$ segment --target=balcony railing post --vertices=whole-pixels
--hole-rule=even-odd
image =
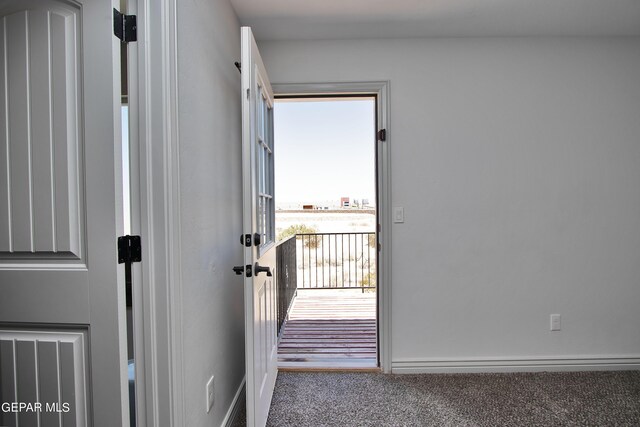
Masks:
[[[276,248],[276,284],[278,304],[278,332],[279,332],[286,318],[298,286],[297,279],[298,266],[297,263],[297,237],[293,236],[288,239],[278,244]]]

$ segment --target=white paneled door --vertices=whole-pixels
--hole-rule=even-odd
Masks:
[[[117,264],[116,238],[122,232],[119,117],[120,89],[119,40],[113,36],[113,2],[100,0],[2,0],[0,8],[0,401],[33,404],[19,411],[0,411],[0,426],[104,426],[127,425],[125,314],[123,268]]]
[[[273,93],[250,27],[243,27],[241,31],[242,57],[242,117],[243,135],[242,139],[243,165],[243,223],[245,251],[245,322],[247,402],[247,426],[263,427],[266,423],[277,374],[277,318],[275,237],[274,180],[273,101]]]

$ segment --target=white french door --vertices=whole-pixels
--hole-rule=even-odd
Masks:
[[[277,374],[277,322],[275,226],[274,190],[273,92],[250,28],[244,26],[241,30],[242,60],[242,122],[243,130],[242,143],[243,175],[243,219],[245,274],[245,340],[247,391],[247,426],[263,427],[266,423]]]
[[[0,425],[87,426],[127,425],[124,271],[118,264],[116,237],[122,233],[122,181],[119,169],[121,164],[119,40],[113,36],[113,8],[118,2],[95,0],[6,0],[0,6],[0,401],[41,404],[41,412],[0,412]]]

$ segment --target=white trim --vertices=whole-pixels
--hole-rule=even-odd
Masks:
[[[239,414],[245,400],[246,377],[244,377],[238,388],[236,393],[230,406],[220,426],[229,427],[233,426]]]
[[[136,95],[139,103],[139,121],[138,125],[139,161],[140,234],[142,238],[143,261],[140,265],[142,280],[142,319],[144,381],[146,410],[144,415],[148,426],[170,425],[180,427],[184,425],[183,338],[179,220],[180,200],[179,195],[177,89],[177,21],[176,0],[138,0],[138,40],[137,44],[138,84]]]
[[[138,49],[138,43],[129,43],[127,47],[127,66],[129,129],[130,211],[130,226],[132,235],[140,235],[142,228],[142,201],[140,183],[141,172],[140,141],[141,132],[139,128],[143,111],[140,107],[140,96],[143,92],[139,89],[138,78],[145,78],[140,73],[139,66],[141,59]],[[143,267],[137,263],[132,266],[133,297],[132,299],[134,358],[136,426],[149,425],[147,418],[148,409],[147,404],[147,370],[148,359],[146,342],[148,334],[146,326],[148,322],[145,315],[145,297],[147,293],[143,287]],[[128,0],[123,14],[139,15],[138,6],[138,0]]]
[[[361,94],[366,95],[377,94],[389,85],[389,81],[374,81],[370,82],[338,82],[316,83],[272,83],[274,95],[278,96],[289,95],[293,96],[298,95],[326,95],[337,94],[341,95],[348,94]]]
[[[378,204],[379,222],[382,228],[378,235],[382,248],[379,255],[378,294],[378,310],[380,366],[385,373],[390,373],[392,368],[391,325],[391,300],[392,296],[391,275],[391,241],[392,237],[391,206],[391,170],[390,149],[391,139],[390,120],[389,81],[375,81],[369,82],[302,83],[286,84],[271,84],[275,95],[302,95],[359,94],[376,95],[378,100],[377,123],[378,129],[386,129],[386,141],[378,143]]]
[[[132,104],[137,105],[137,132],[131,129],[130,142],[137,143],[138,154],[136,166],[134,157],[130,157],[130,167],[137,170],[137,188],[132,185],[132,205],[138,204],[138,219],[132,214],[132,234],[141,234],[144,262],[133,268],[134,281],[140,280],[138,288],[142,302],[134,307],[134,321],[135,335],[134,344],[137,348],[142,344],[142,364],[139,350],[136,350],[136,397],[137,400],[144,391],[144,403],[140,405],[136,399],[137,424],[143,421],[150,426],[157,425],[157,420],[161,419],[158,413],[158,359],[157,336],[156,299],[154,286],[156,274],[154,267],[154,243],[153,188],[151,163],[153,152],[150,140],[151,130],[151,107],[149,97],[151,90],[151,79],[149,73],[149,64],[152,53],[146,43],[135,43],[134,51],[129,54],[130,67],[129,76],[136,70],[136,87],[129,87],[128,95],[130,108]],[[138,0],[133,6],[136,10],[139,40],[145,41],[151,38],[152,10],[147,0]],[[139,390],[140,382],[144,382],[144,390]],[[135,324],[141,319],[142,325]],[[141,306],[141,312],[135,313]]]
[[[177,20],[177,0],[165,0],[163,27],[163,58],[162,66],[163,80],[163,94],[164,142],[163,146],[164,164],[164,190],[166,239],[165,246],[166,273],[168,298],[167,304],[169,327],[169,360],[171,396],[171,425],[175,427],[184,426],[185,415],[184,411],[185,405],[184,381],[183,308],[181,270],[180,196],[179,149],[178,99]]]
[[[445,373],[494,372],[528,372],[551,371],[584,371],[607,370],[635,370],[640,369],[640,355],[606,356],[590,356],[542,357],[538,356],[534,357],[508,358],[495,357],[491,358],[470,358],[458,359],[454,358],[432,359],[404,359],[394,360],[392,364],[392,373],[398,374]]]

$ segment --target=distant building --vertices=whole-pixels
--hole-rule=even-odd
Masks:
[[[303,210],[312,210],[316,209],[315,205],[303,205]]]
[[[342,208],[349,207],[350,207],[350,198],[348,197],[341,197],[341,201],[340,205]]]

